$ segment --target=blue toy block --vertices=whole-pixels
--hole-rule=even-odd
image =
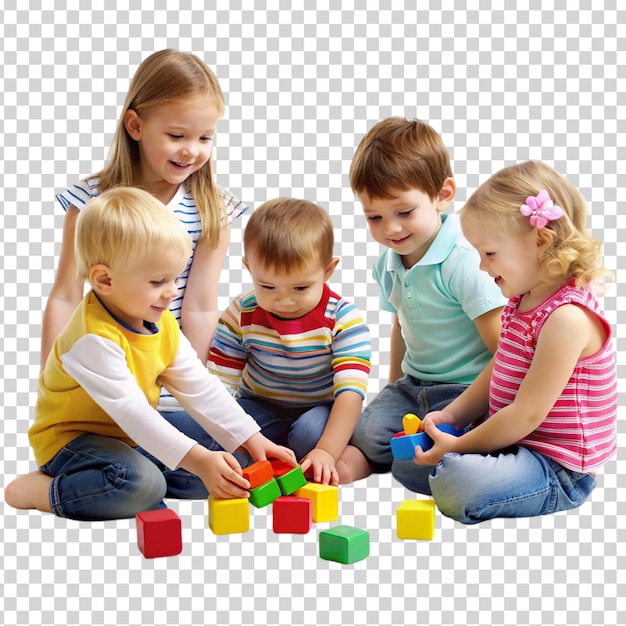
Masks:
[[[431,437],[424,432],[421,432],[417,434],[396,436],[391,439],[391,448],[392,454],[395,459],[412,459],[415,455],[414,451],[416,446],[420,446],[424,452],[432,448],[434,443]],[[440,424],[436,427],[443,432],[457,436],[463,435],[463,431],[456,429],[452,424]]]

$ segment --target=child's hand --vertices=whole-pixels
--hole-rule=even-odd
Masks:
[[[440,410],[429,412],[423,419],[422,424],[425,428],[425,423],[428,421],[432,421],[436,425],[444,423],[449,424],[456,426],[456,421],[454,417],[450,413],[445,410]]]
[[[297,463],[294,452],[287,448],[273,443],[259,432],[257,432],[242,445],[255,461],[265,460],[269,458],[274,458],[282,460],[296,467]]]
[[[208,453],[203,461],[199,475],[211,495],[216,498],[249,498],[249,483],[242,475],[242,470],[238,462],[234,456],[226,452],[214,451]]]
[[[312,476],[314,482],[323,484],[338,485],[339,481],[339,476],[335,464],[335,460],[331,454],[319,448],[315,448],[308,453],[301,462],[301,468],[304,474],[308,471]]]
[[[415,453],[414,462],[419,465],[437,465],[446,453],[450,452],[454,452],[460,438],[441,431],[436,426],[437,423],[453,423],[455,422],[439,421],[437,422],[433,419],[424,419],[424,429],[427,435],[430,436],[434,443],[430,449],[424,452],[420,446],[416,446]]]

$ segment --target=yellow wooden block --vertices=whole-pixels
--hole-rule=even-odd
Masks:
[[[209,512],[209,526],[214,533],[218,535],[225,534],[244,533],[248,531],[250,527],[250,519],[249,502],[247,498],[222,499],[217,499],[209,496],[208,500]]]
[[[414,414],[409,413],[404,416],[402,421],[404,433],[408,435],[414,434],[418,432],[421,424],[421,419]]]
[[[432,540],[434,536],[435,522],[435,502],[432,500],[404,500],[398,508],[396,514],[396,522],[397,538],[402,539]]]
[[[308,483],[296,491],[294,495],[301,497],[310,499],[312,502],[312,516],[313,522],[326,522],[338,520],[339,514],[339,499],[337,486],[326,485],[314,483]]]

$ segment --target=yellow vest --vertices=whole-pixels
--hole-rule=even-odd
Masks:
[[[117,438],[132,446],[136,445],[112,419],[63,368],[61,357],[72,350],[75,343],[86,334],[94,334],[117,345],[124,351],[128,367],[151,405],[156,408],[160,393],[159,376],[173,361],[178,351],[180,331],[176,320],[170,312],[166,310],[157,326],[160,332],[153,334],[140,334],[127,329],[118,323],[103,306],[92,291],[84,298],[55,342],[39,379],[39,391],[35,411],[34,422],[29,431],[29,439],[39,466],[48,462],[68,443],[81,435],[91,433]]]

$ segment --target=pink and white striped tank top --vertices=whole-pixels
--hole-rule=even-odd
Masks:
[[[490,388],[490,415],[512,403],[533,359],[537,339],[543,325],[551,313],[562,304],[574,304],[587,308],[598,316],[606,327],[608,336],[606,342],[596,354],[579,359],[569,380],[555,404],[539,427],[518,443],[546,455],[571,470],[587,473],[603,465],[616,450],[617,380],[615,356],[611,330],[597,299],[588,289],[567,284],[536,308],[522,313],[518,311],[521,296],[511,298],[502,315],[502,330],[494,365]]]

